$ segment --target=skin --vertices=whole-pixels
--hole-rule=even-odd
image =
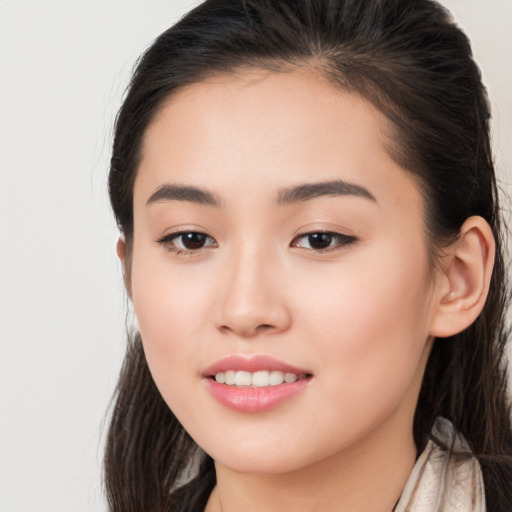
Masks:
[[[470,324],[485,302],[493,255],[492,234],[482,219],[470,218],[455,246],[446,251],[440,270],[430,268],[423,216],[423,200],[415,179],[390,157],[386,149],[390,130],[384,117],[362,98],[333,88],[307,69],[287,73],[249,72],[217,77],[182,89],[170,97],[146,132],[141,162],[134,187],[134,242],[126,277],[140,328],[149,367],[163,398],[192,437],[215,461],[218,482],[206,511],[392,511],[418,455],[412,438],[412,422],[421,382],[434,336],[448,335]],[[305,390],[270,411],[255,413],[236,412],[220,404],[209,394],[202,375],[207,366],[229,355],[268,355],[309,371],[313,376]],[[370,196],[353,194],[327,195],[281,205],[278,200],[282,191],[298,185],[339,180],[364,188]],[[181,199],[148,200],[164,184],[199,187],[215,196],[218,206]],[[208,234],[204,248],[183,252],[183,238],[169,236],[184,231]],[[325,250],[314,249],[307,233],[330,232],[346,235]],[[121,238],[117,253],[126,262],[126,249]]]

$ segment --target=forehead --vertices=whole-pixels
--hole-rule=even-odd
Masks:
[[[269,134],[268,145],[273,139],[277,145],[283,142],[293,143],[294,136],[306,135],[313,140],[321,138],[327,142],[342,137],[363,140],[357,131],[357,127],[363,128],[368,140],[380,145],[386,144],[391,128],[387,119],[367,101],[359,95],[334,86],[318,73],[308,69],[297,69],[284,72],[274,72],[257,69],[249,69],[232,74],[216,75],[197,83],[181,87],[167,98],[146,131],[144,147],[148,148],[158,136],[154,133],[181,127],[182,135],[191,137],[204,135],[204,130],[215,125],[225,128],[217,134],[220,143],[222,134],[233,135],[234,130],[245,128],[244,132],[238,135],[248,138],[263,129]],[[347,131],[340,121],[349,116],[359,116],[359,126],[353,125]],[[274,127],[268,132],[269,123]]]
[[[387,149],[392,131],[386,118],[363,97],[328,84],[324,78],[309,70],[301,69],[280,73],[256,70],[212,77],[178,90],[168,98],[146,131],[141,162],[135,185],[135,194],[149,197],[155,188],[168,181],[196,185],[216,190],[220,187],[228,195],[231,188],[235,193],[245,186],[245,190],[254,191],[264,182],[271,190],[309,181],[342,179],[376,189],[389,187],[389,182],[403,181],[407,188],[414,184],[411,175],[394,162]],[[400,187],[395,187],[395,197]]]

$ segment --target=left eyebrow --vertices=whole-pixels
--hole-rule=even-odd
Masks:
[[[284,189],[280,192],[276,201],[278,205],[288,205],[293,203],[305,201],[324,196],[358,196],[372,201],[377,202],[374,196],[365,188],[359,185],[347,182],[343,180],[325,181],[324,182],[303,184]]]

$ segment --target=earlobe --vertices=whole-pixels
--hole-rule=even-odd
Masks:
[[[126,245],[125,240],[123,236],[120,236],[117,241],[116,248],[117,255],[123,265],[124,265],[126,256]]]
[[[484,307],[487,296],[494,263],[495,249],[494,239],[490,226],[482,217],[475,216],[467,219],[461,228],[459,239],[448,248],[441,264],[443,270],[437,281],[437,300],[436,307],[431,324],[431,335],[437,337],[449,337],[461,332],[474,322]]]
[[[130,267],[130,262],[127,256],[127,247],[125,239],[122,235],[118,240],[116,245],[116,249],[117,255],[122,264],[123,270],[123,277],[126,289],[130,298],[132,295],[131,290]]]

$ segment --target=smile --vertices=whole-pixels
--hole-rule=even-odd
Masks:
[[[222,405],[237,412],[254,413],[268,411],[291,399],[306,389],[313,377],[312,373],[304,369],[300,369],[268,356],[255,356],[251,357],[237,356],[231,356],[216,362],[203,373],[203,380],[208,391],[214,399]]]
[[[253,372],[229,370],[228,371],[216,373],[214,378],[217,383],[240,387],[244,386],[261,387],[276,386],[285,383],[292,383],[297,381],[301,376],[294,373],[284,372],[278,370],[270,371],[259,371]]]

